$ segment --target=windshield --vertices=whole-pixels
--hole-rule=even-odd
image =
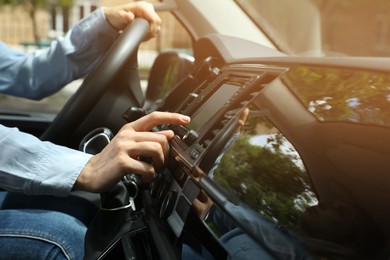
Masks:
[[[267,0],[235,0],[253,20],[272,40],[279,49],[286,53],[301,56],[369,56],[384,57],[390,56],[390,2],[386,0],[299,0],[292,1],[288,0],[271,1]]]
[[[315,66],[298,66],[289,70],[289,72],[282,76],[282,80],[310,112],[319,120],[323,122],[328,121],[338,121],[351,122],[381,126],[390,127],[390,76],[384,73],[347,69],[339,69]]]

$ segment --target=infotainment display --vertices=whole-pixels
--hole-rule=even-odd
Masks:
[[[237,91],[239,87],[235,85],[224,83],[198,110],[191,116],[191,122],[186,126],[189,128],[197,131],[208,121],[209,121],[212,117]]]

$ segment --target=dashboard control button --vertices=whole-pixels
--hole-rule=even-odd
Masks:
[[[194,149],[192,150],[191,150],[189,155],[190,155],[191,158],[195,160],[199,157],[200,153],[198,150]]]
[[[189,130],[182,138],[185,143],[189,146],[190,146],[198,139],[199,135],[196,131],[192,130]]]
[[[175,134],[176,135],[180,137],[181,139],[187,134],[189,130],[183,126],[179,125],[170,125],[169,127]]]

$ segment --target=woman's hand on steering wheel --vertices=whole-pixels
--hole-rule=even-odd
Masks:
[[[158,34],[161,29],[161,19],[155,11],[153,5],[149,3],[141,1],[134,2],[124,5],[112,7],[105,7],[104,12],[106,19],[111,26],[118,31],[122,30],[137,17],[143,18],[147,20],[150,24],[150,30],[146,38],[147,39],[154,37]]]

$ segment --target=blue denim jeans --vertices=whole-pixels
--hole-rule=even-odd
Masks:
[[[48,196],[33,196],[4,192],[0,192],[0,259],[83,259],[84,253],[84,239],[87,228],[86,225],[93,216],[95,208],[86,201],[76,197],[60,198]]]

